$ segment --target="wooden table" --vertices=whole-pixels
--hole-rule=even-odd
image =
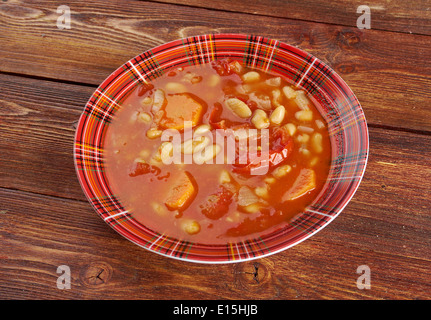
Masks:
[[[376,299],[429,299],[431,295],[431,36],[431,3],[427,1],[367,1],[371,13],[371,29],[357,29],[359,0],[337,1],[312,0],[266,1],[211,0],[107,1],[1,0],[0,8],[0,298],[5,299]],[[263,259],[236,264],[204,265],[168,259],[140,248],[113,231],[95,212],[87,201],[76,178],[72,152],[75,127],[85,104],[94,90],[111,72],[134,56],[162,43],[187,36],[221,32],[229,32],[262,35],[300,47],[326,62],[341,75],[354,91],[362,105],[369,124],[370,154],[365,176],[355,196],[338,218],[313,237],[290,249]],[[67,264],[71,274],[71,289],[57,288],[57,267]],[[57,7],[67,4],[71,10],[71,29],[59,29]],[[366,265],[371,272],[371,289],[359,289],[357,267]]]

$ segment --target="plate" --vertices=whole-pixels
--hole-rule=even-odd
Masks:
[[[254,35],[230,34],[208,34],[176,40],[156,47],[141,54],[128,61],[116,70],[97,88],[88,101],[80,118],[76,131],[74,145],[74,157],[76,172],[84,193],[99,216],[118,233],[139,246],[158,254],[171,258],[193,262],[206,263],[220,263],[241,262],[268,256],[289,248],[303,241],[321,230],[337,217],[349,202],[359,186],[366,167],[369,150],[368,129],[363,110],[353,92],[335,71],[316,57],[298,48],[276,40]],[[138,85],[144,82],[149,82],[174,68],[207,63],[227,57],[242,61],[244,65],[281,76],[297,87],[307,91],[319,111],[328,123],[332,152],[332,162],[328,178],[321,192],[309,206],[285,226],[262,236],[243,241],[214,245],[203,244],[174,238],[151,229],[137,222],[113,193],[105,172],[104,147],[104,137],[109,126],[123,99]]]

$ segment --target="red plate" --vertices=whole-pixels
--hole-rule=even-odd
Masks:
[[[216,34],[192,37],[174,41],[156,47],[130,60],[113,72],[95,91],[86,105],[76,131],[74,150],[75,167],[80,183],[87,198],[101,218],[119,233],[136,244],[151,251],[171,258],[202,263],[218,263],[239,262],[271,255],[293,246],[308,238],[327,225],[343,210],[353,196],[359,185],[364,173],[369,152],[368,129],[363,111],[356,97],[344,81],[329,67],[317,58],[306,52],[279,41],[257,36],[234,34]],[[321,192],[310,206],[287,225],[260,237],[221,245],[209,245],[180,240],[150,229],[136,221],[112,192],[104,170],[104,138],[109,125],[122,100],[138,85],[156,78],[173,68],[207,63],[225,57],[230,57],[243,61],[244,65],[281,76],[294,85],[307,91],[318,109],[328,124],[332,150],[332,163],[328,179]]]

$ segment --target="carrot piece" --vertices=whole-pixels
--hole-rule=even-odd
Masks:
[[[301,170],[292,187],[283,195],[282,200],[283,201],[293,200],[298,198],[304,195],[308,192],[313,190],[316,186],[316,179],[315,172],[310,169],[301,169]]]
[[[167,95],[167,103],[164,109],[164,115],[160,122],[160,126],[165,129],[169,129],[184,130],[184,121],[191,121],[192,125],[193,126],[197,125],[201,120],[204,109],[204,102],[199,101],[199,99],[191,94],[187,93],[180,93],[178,94],[173,94]]]
[[[175,186],[170,190],[166,201],[165,202],[166,207],[171,210],[185,210],[191,203],[195,197],[197,193],[198,188],[195,180],[192,175],[188,172],[184,170],[179,178],[175,180]]]

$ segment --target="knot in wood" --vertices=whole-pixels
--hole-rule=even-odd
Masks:
[[[109,281],[112,275],[112,267],[108,263],[104,262],[93,262],[88,265],[84,266],[80,274],[80,279],[84,285],[91,287],[99,286],[104,285]]]
[[[301,33],[299,37],[300,42],[303,43],[307,43],[311,45],[312,45],[316,42],[314,40],[314,36],[311,30],[309,33]]]
[[[239,288],[243,288],[260,287],[264,285],[268,282],[269,274],[268,270],[265,264],[259,262],[255,262],[246,262],[235,265],[233,272],[234,273],[236,286]]]
[[[335,67],[337,72],[341,73],[342,74],[349,74],[354,72],[355,70],[355,65],[353,64],[347,63],[343,63]]]
[[[341,45],[342,46],[346,48],[352,48],[357,47],[360,43],[361,42],[360,33],[356,31],[346,30],[342,30],[337,33],[337,40]]]

